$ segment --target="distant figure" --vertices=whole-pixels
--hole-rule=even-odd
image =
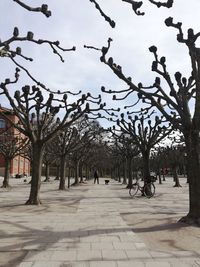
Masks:
[[[95,170],[94,173],[94,184],[97,182],[99,185],[99,176],[97,170]]]

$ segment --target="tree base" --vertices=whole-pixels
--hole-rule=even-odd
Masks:
[[[45,179],[44,182],[50,182],[50,179]]]
[[[75,182],[70,185],[72,186],[78,186],[80,184]]]
[[[126,187],[128,189],[132,188],[132,186],[128,184]]]
[[[39,199],[35,200],[36,199],[28,199],[26,203],[24,204],[27,205],[41,205],[42,203]]]
[[[177,185],[176,183],[173,187],[183,187],[179,184]]]
[[[5,184],[3,183],[1,187],[2,188],[12,189],[10,188],[12,187],[8,184]]]
[[[62,187],[58,189],[60,190],[58,191],[66,191],[66,187]]]
[[[181,218],[178,222],[188,224],[186,225],[190,225],[200,227],[200,217],[198,217],[190,216],[188,213],[188,215]]]

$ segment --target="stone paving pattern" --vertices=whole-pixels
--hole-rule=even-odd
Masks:
[[[115,267],[173,267],[200,266],[200,255],[191,251],[171,251],[153,250],[147,247],[145,243],[123,219],[120,213],[131,212],[135,212],[139,213],[142,208],[134,208],[134,200],[129,198],[128,191],[123,188],[125,187],[115,181],[111,180],[109,185],[105,185],[102,178],[99,185],[94,185],[92,181],[72,188],[63,192],[57,191],[58,181],[53,181],[42,185],[42,190],[41,197],[44,204],[39,207],[23,205],[29,194],[29,185],[20,180],[13,179],[10,184],[15,183],[12,190],[8,191],[1,189],[0,207],[1,211],[0,226],[0,267],[7,267]]]

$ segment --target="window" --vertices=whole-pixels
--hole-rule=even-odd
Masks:
[[[0,129],[4,129],[6,126],[5,120],[1,119],[0,120]]]

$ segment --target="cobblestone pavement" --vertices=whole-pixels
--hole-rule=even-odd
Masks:
[[[109,185],[105,185],[102,178],[99,185],[94,185],[92,181],[72,188],[63,192],[57,190],[58,186],[58,182],[43,183],[41,197],[44,204],[39,207],[23,205],[29,194],[29,185],[20,180],[13,179],[10,184],[15,184],[10,191],[0,190],[0,207],[1,211],[0,226],[0,266],[7,267],[69,267],[73,266],[80,267],[132,267],[173,267],[200,266],[200,255],[192,251],[184,251],[180,250],[172,251],[153,250],[148,247],[131,226],[128,225],[120,214],[132,211],[139,213],[143,208],[142,204],[145,200],[136,200],[141,201],[141,205],[134,207],[133,200],[129,198],[128,191],[124,189],[124,186],[114,181],[110,181]],[[159,202],[159,196],[154,202]],[[149,203],[148,209],[153,209]]]

